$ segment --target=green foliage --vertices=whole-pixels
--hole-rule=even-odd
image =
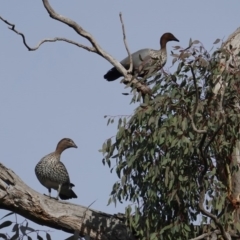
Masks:
[[[229,166],[234,145],[239,137],[239,114],[235,104],[238,97],[238,89],[239,75],[220,70],[219,63],[223,55],[228,60],[229,54],[222,48],[210,55],[203,47],[199,41],[190,40],[189,47],[184,50],[178,46],[174,48],[179,52],[174,54],[173,64],[179,63],[176,70],[173,74],[164,74],[153,81],[152,88],[153,97],[145,97],[145,101],[136,108],[132,116],[128,120],[124,117],[119,117],[118,130],[115,139],[108,139],[103,145],[101,150],[104,156],[103,163],[111,167],[112,161],[116,162],[115,170],[119,180],[113,186],[109,203],[114,202],[130,201],[134,203],[126,208],[126,221],[130,228],[134,230],[141,239],[188,239],[199,234],[192,224],[197,218],[201,219],[202,224],[211,222],[213,229],[217,229],[213,221],[200,214],[200,198],[203,193],[207,197],[203,207],[210,213],[214,214],[224,226],[226,230],[231,223],[231,214],[222,214],[227,205],[226,198],[228,187],[228,177],[221,173]],[[221,94],[213,95],[213,89],[220,75],[226,87],[222,98]],[[108,119],[108,124],[112,122],[112,118]],[[133,102],[139,98],[135,96]]]
[[[51,236],[50,235],[47,231],[37,230],[34,229],[28,226],[28,221],[25,219],[22,223],[14,222],[8,220],[0,224],[0,229],[2,229],[10,226],[13,224],[14,224],[12,230],[13,234],[10,238],[9,234],[5,233],[0,233],[0,238],[3,239],[9,240],[10,239],[12,240],[25,239],[29,240],[36,239],[35,237],[30,237],[34,234],[36,235],[37,239],[42,240],[45,238],[41,237],[40,232],[45,232],[46,238],[44,239],[49,240],[51,240]],[[1,218],[0,220],[11,215],[15,214],[15,218],[17,219],[17,215],[13,212],[10,212]]]

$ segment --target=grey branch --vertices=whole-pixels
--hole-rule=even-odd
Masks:
[[[55,12],[53,8],[49,4],[48,0],[42,0],[43,4],[50,16],[50,17],[63,23],[74,29],[79,35],[85,38],[91,43],[93,48],[95,49],[97,54],[98,54],[107,60],[123,74],[125,83],[126,82],[130,82],[134,84],[139,91],[146,94],[146,93],[151,94],[151,91],[149,87],[141,83],[136,79],[132,79],[132,75],[128,73],[126,69],[114,58],[104,50],[100,46],[92,35],[82,28],[82,27],[72,20],[61,15]]]
[[[122,219],[116,215],[112,215],[98,211],[79,205],[74,204],[64,201],[58,201],[35,191],[28,186],[11,170],[7,168],[2,164],[0,162],[0,209],[12,211],[38,224],[43,225],[69,233],[74,234],[78,232],[80,236],[86,236],[90,239],[103,240],[122,240],[120,239],[135,240],[128,232],[126,226],[122,223]]]
[[[151,94],[151,91],[149,87],[144,84],[143,84],[136,79],[132,79],[132,75],[128,73],[128,72],[118,61],[105,51],[104,51],[91,34],[86,31],[74,21],[59,14],[55,12],[48,2],[48,0],[42,0],[45,7],[50,16],[50,17],[63,23],[74,29],[79,35],[85,38],[90,42],[92,46],[86,46],[77,42],[64,38],[56,37],[52,39],[47,39],[41,40],[39,44],[35,47],[31,47],[27,44],[26,39],[23,33],[20,32],[15,29],[15,24],[13,24],[4,19],[0,16],[0,19],[8,25],[9,25],[9,29],[13,31],[22,37],[23,41],[24,44],[29,51],[34,51],[38,49],[43,43],[48,42],[64,41],[82,48],[88,51],[93,52],[101,56],[108,61],[114,66],[123,74],[124,78],[124,82],[130,82],[134,84],[138,91],[140,91],[145,94]]]
[[[122,17],[122,13],[120,13],[119,16],[120,16],[120,20],[122,25],[123,38],[125,47],[129,57],[130,65],[129,69],[127,70],[131,73],[133,69],[133,67],[132,56],[129,49],[127,44],[126,37],[125,29]]]
[[[71,40],[64,38],[56,37],[52,39],[44,39],[39,42],[36,47],[31,47],[27,44],[26,40],[25,35],[17,30],[16,30],[15,26],[16,25],[9,22],[0,16],[0,20],[1,20],[7,24],[8,26],[9,24],[9,29],[13,31],[22,37],[23,41],[24,44],[29,51],[34,51],[38,49],[43,43],[48,42],[64,41],[77,46],[85,49],[86,50],[93,52],[96,52],[94,48],[86,46]]]

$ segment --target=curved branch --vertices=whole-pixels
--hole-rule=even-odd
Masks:
[[[74,234],[78,231],[80,236],[88,236],[92,239],[110,240],[121,239],[119,236],[124,236],[124,239],[133,240],[134,238],[128,234],[126,226],[122,222],[116,215],[112,215],[94,210],[83,206],[74,204],[64,201],[58,201],[52,198],[50,198],[35,191],[29,187],[11,170],[0,163],[0,209],[12,211],[38,224],[43,225],[66,232]]]
[[[64,38],[56,37],[52,39],[44,39],[39,42],[37,46],[32,48],[27,44],[26,39],[24,34],[15,29],[15,24],[13,24],[4,19],[0,16],[0,20],[1,20],[6,23],[6,24],[10,26],[9,29],[13,31],[22,37],[23,41],[24,44],[29,51],[34,51],[38,49],[43,43],[47,42],[51,42],[62,41],[67,42],[71,44],[75,45],[84,49],[92,52],[96,52],[96,50],[94,48],[86,46],[71,40]]]
[[[193,119],[192,115],[188,113],[188,115],[191,121],[192,127],[195,132],[203,134],[203,133],[207,133],[207,130],[205,130],[197,129]]]
[[[92,47],[87,46],[65,38],[61,38],[57,37],[52,39],[45,39],[41,41],[36,47],[32,48],[27,44],[24,34],[20,32],[15,29],[15,25],[0,17],[0,21],[1,20],[10,26],[9,29],[13,31],[22,37],[24,44],[29,51],[33,51],[38,49],[43,43],[47,42],[64,41],[82,48],[88,51],[96,53],[101,56],[107,60],[123,74],[124,78],[124,83],[132,83],[136,88],[136,89],[144,94],[148,94],[151,95],[151,89],[146,85],[140,82],[136,78],[132,79],[133,77],[118,61],[105,51],[101,47],[94,38],[91,34],[86,31],[74,21],[59,14],[54,11],[47,0],[42,0],[45,7],[50,16],[50,17],[63,23],[74,29],[79,35],[87,39],[92,45]],[[121,19],[124,33],[124,41],[126,49],[130,53],[126,44],[125,34],[123,22]]]
[[[137,89],[143,93],[147,94],[151,94],[151,91],[149,87],[141,83],[136,79],[132,79],[132,75],[127,72],[127,71],[118,61],[105,51],[104,51],[91,34],[89,33],[74,21],[59,14],[55,12],[53,8],[50,5],[48,0],[42,0],[43,4],[50,16],[50,17],[63,23],[74,29],[78,34],[85,38],[91,43],[97,54],[98,54],[107,60],[123,74],[124,78],[124,82],[130,82],[134,84]]]

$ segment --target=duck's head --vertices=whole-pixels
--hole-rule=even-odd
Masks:
[[[61,153],[68,148],[77,148],[77,146],[72,139],[68,138],[63,138],[63,139],[59,141],[56,148],[56,152]]]
[[[175,41],[179,42],[179,41],[173,34],[168,32],[169,33],[165,33],[161,36],[160,40],[160,44],[162,49],[165,48],[166,48],[166,46],[167,42],[171,41]]]

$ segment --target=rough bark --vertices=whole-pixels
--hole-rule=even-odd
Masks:
[[[220,64],[220,72],[226,71],[230,73],[234,73],[239,72],[240,68],[240,58],[239,54],[240,50],[240,27],[233,32],[223,44],[221,47],[229,53],[229,57],[224,57],[222,53],[222,57]],[[240,141],[237,141],[234,149],[232,155],[232,161],[226,172],[228,172],[227,176],[228,180],[229,196],[232,202],[235,206],[240,204],[240,171],[235,171],[231,177],[229,169],[231,169],[233,165],[236,166],[240,166]],[[226,87],[228,87],[224,81],[223,82],[220,74],[216,79],[216,84],[213,90],[214,95],[221,94],[223,100],[223,95]],[[222,104],[221,100],[218,111],[223,111]],[[238,100],[236,98],[236,108],[240,109]]]
[[[223,60],[224,67],[230,72],[234,72],[234,73],[240,70],[240,58],[239,54],[240,50],[240,28],[239,28],[232,34],[231,34],[227,40],[224,45],[224,48],[231,52],[230,58],[226,61]],[[235,171],[233,175],[232,174],[231,185],[231,197],[234,204],[240,204],[240,171]],[[240,141],[237,141],[232,155],[232,161],[230,167],[230,169],[233,165],[237,165],[240,166]],[[236,106],[239,110],[239,102],[236,102]],[[230,65],[234,66],[234,68],[231,68]]]
[[[28,186],[11,170],[7,168],[2,164],[0,162],[0,209],[10,210],[38,224],[43,225],[70,233],[74,233],[78,232],[80,236],[88,236],[92,239],[120,240],[125,239],[134,240],[130,233],[128,233],[126,226],[122,223],[120,215],[112,215],[98,211],[79,205],[74,204],[64,201],[58,201],[35,191]]]

